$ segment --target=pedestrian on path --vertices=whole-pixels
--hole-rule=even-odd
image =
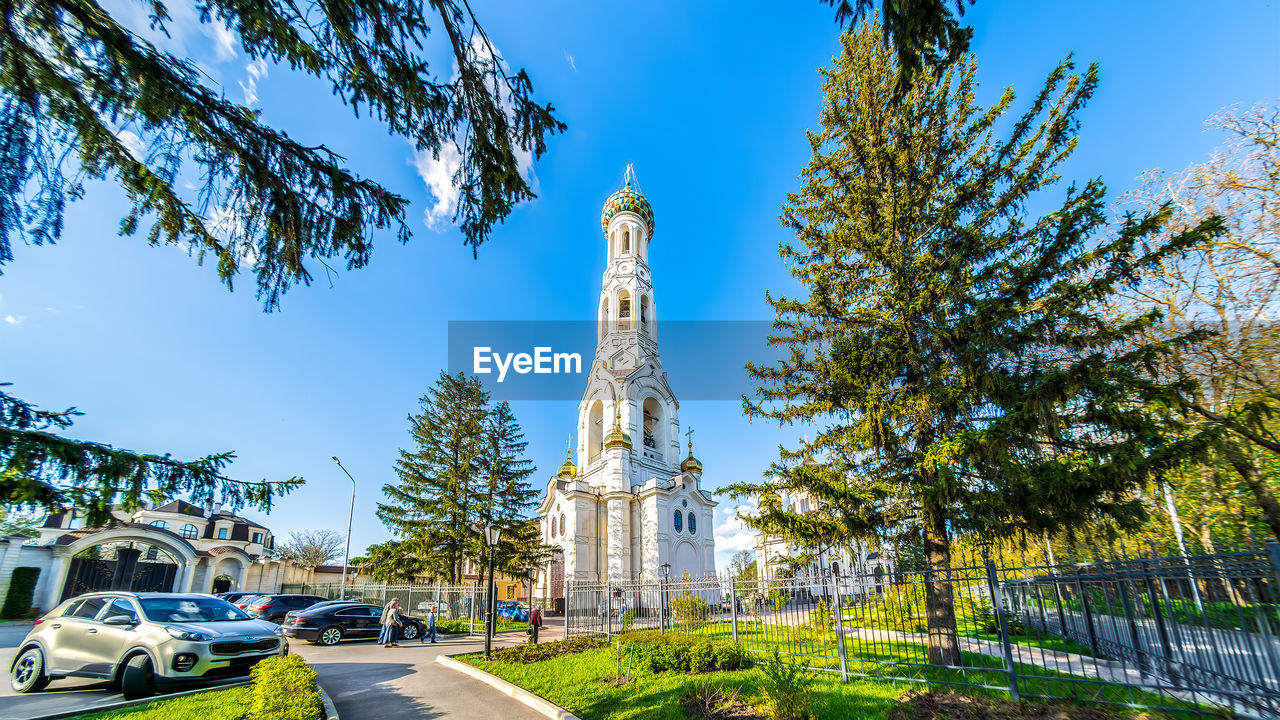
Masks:
[[[400,619],[400,609],[398,598],[393,597],[389,603],[384,607],[381,620],[381,629],[379,641],[383,644],[383,648],[398,647],[398,631],[402,623]]]
[[[420,642],[425,643],[428,639],[433,644],[437,642],[436,631],[436,608],[433,606],[429,608],[427,619],[427,632],[423,634]]]
[[[543,624],[541,606],[535,606],[529,615],[530,633],[530,642],[535,645],[538,644],[538,637],[539,629]]]

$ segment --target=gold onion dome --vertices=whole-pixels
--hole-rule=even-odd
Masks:
[[[655,231],[655,221],[652,208],[648,200],[637,190],[632,188],[632,171],[628,166],[624,188],[613,193],[605,202],[602,210],[601,219],[602,231],[607,235],[611,218],[622,212],[630,212],[635,214],[643,220],[647,227],[650,239]]]
[[[567,479],[572,479],[576,477],[578,470],[571,458],[571,450],[567,449],[565,462],[560,467],[556,477]]]
[[[691,441],[689,444],[689,453],[687,458],[681,463],[680,468],[682,472],[702,472],[703,467],[699,460],[693,456]]]
[[[609,449],[617,447],[631,449],[632,445],[629,435],[621,429],[620,420],[620,410],[615,415],[615,422],[610,432],[605,439],[604,448]]]

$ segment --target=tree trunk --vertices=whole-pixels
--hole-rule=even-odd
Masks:
[[[1252,459],[1234,440],[1228,440],[1224,447],[1224,453],[1228,461],[1249,487],[1256,499],[1263,514],[1263,518],[1271,529],[1274,536],[1280,542],[1280,506],[1265,480],[1260,476]]]
[[[958,642],[953,589],[950,581],[951,573],[949,542],[942,512],[939,508],[926,505],[924,516],[924,552],[928,570],[926,581],[928,644],[928,660],[930,664],[956,666],[962,664]]]

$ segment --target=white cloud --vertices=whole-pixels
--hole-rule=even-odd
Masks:
[[[16,326],[21,324],[26,319],[25,316],[20,316],[8,315],[4,317],[4,322],[10,325]]]
[[[215,56],[220,63],[236,58],[235,48],[238,43],[238,37],[228,29],[225,24],[215,18],[209,23],[201,25],[201,32],[212,39],[214,43]]]
[[[460,194],[454,184],[453,179],[461,164],[461,152],[455,142],[449,142],[440,148],[438,155],[428,151],[416,152],[412,161],[418,173],[425,183],[428,194],[428,206],[424,213],[424,225],[433,230],[441,232],[452,219],[457,208]],[[533,158],[531,152],[515,148],[518,172],[524,177],[536,194],[539,188],[538,179],[533,168]],[[471,39],[470,53],[482,62],[494,59],[494,53],[483,39],[478,35]],[[514,113],[514,108],[503,95],[500,103],[509,116]],[[456,80],[460,74],[456,61],[453,67],[452,80]],[[506,68],[506,64],[498,51],[496,61]]]
[[[133,158],[139,162],[144,162],[146,157],[145,147],[140,137],[134,132],[127,130],[121,130],[116,133],[117,139],[122,143]]]
[[[461,163],[461,154],[454,144],[450,143],[440,149],[438,158],[426,151],[418,152],[413,160],[418,173],[425,183],[430,198],[434,200],[434,204],[429,204],[424,213],[424,221],[428,228],[439,231],[451,220],[456,209],[460,193],[453,183],[453,178]]]
[[[257,104],[259,97],[257,90],[257,81],[268,76],[268,67],[263,59],[259,58],[245,66],[248,83],[240,82],[239,84],[244,94],[245,104],[248,107],[252,107]]]
[[[734,506],[722,508],[722,517],[714,528],[717,555],[726,559],[734,553],[741,550],[752,550],[755,545],[756,531],[747,526],[741,515],[753,515],[757,508],[755,501],[751,500]]]
[[[576,72],[576,65],[575,61],[574,56],[565,51],[564,56],[567,61],[570,65],[572,69]]]

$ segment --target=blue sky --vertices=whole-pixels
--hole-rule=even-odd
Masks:
[[[19,247],[0,279],[0,375],[20,397],[52,409],[74,405],[86,413],[73,434],[125,447],[191,457],[228,449],[239,453],[231,473],[245,479],[304,476],[308,482],[263,519],[274,531],[345,527],[349,483],[329,458],[338,454],[359,482],[352,554],[389,536],[373,515],[419,397],[444,365],[449,320],[591,320],[605,258],[598,211],[631,162],[657,216],[650,262],[662,320],[768,319],[763,290],[793,287],[775,252],[785,235],[776,217],[809,154],[804,131],[815,126],[820,100],[818,69],[831,60],[838,34],[830,9],[813,1],[779,5],[735,2],[473,2],[473,6],[503,57],[530,72],[538,97],[554,103],[568,127],[534,168],[539,198],[518,208],[474,259],[443,217],[409,145],[335,103],[324,84],[274,67],[255,66],[219,32],[180,23],[167,47],[196,58],[233,98],[255,98],[266,119],[306,143],[323,143],[348,158],[350,166],[408,197],[414,237],[406,246],[378,237],[371,267],[328,280],[318,267],[314,286],[290,291],[278,313],[263,314],[246,275],[231,294],[183,252],[114,234],[123,207],[116,189],[98,184],[70,211],[65,238],[55,246]],[[1204,157],[1222,139],[1203,130],[1203,120],[1222,107],[1280,95],[1280,6],[1275,2],[1032,3],[980,0],[965,16],[973,25],[984,102],[1011,84],[1025,100],[1064,55],[1101,63],[1101,89],[1084,113],[1080,148],[1063,173],[1070,180],[1101,176],[1118,195],[1146,168],[1179,169]],[[746,421],[737,402],[689,401],[680,406],[681,423],[694,426],[707,488],[760,475],[780,442],[801,432]],[[562,459],[566,433],[575,425],[576,400],[515,402],[541,487]],[[720,562],[749,542],[723,497],[716,527]]]

